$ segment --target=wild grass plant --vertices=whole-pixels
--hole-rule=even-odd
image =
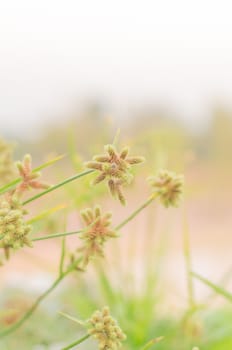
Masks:
[[[105,153],[93,157],[91,161],[85,163],[74,157],[74,151],[72,147],[72,160],[75,168],[81,171],[53,185],[49,185],[39,180],[40,175],[39,171],[51,165],[55,167],[60,157],[54,159],[32,170],[31,157],[26,155],[22,162],[17,163],[19,177],[9,182],[5,182],[0,189],[1,198],[0,223],[0,242],[2,253],[2,270],[7,264],[9,259],[26,245],[30,247],[32,253],[37,241],[59,239],[61,246],[57,277],[47,290],[43,293],[12,321],[3,323],[0,330],[0,340],[6,349],[14,345],[15,334],[22,333],[25,337],[33,339],[32,334],[27,334],[32,316],[40,329],[43,328],[43,318],[45,329],[49,324],[49,314],[42,312],[39,307],[69,275],[74,275],[77,281],[74,288],[63,297],[65,302],[76,311],[60,315],[57,324],[57,336],[53,341],[57,349],[94,348],[105,350],[118,349],[121,345],[126,349],[136,349],[145,350],[153,347],[157,349],[197,350],[199,345],[201,349],[217,349],[214,343],[207,342],[207,335],[202,337],[201,318],[208,317],[204,309],[196,302],[193,287],[193,278],[197,278],[216,292],[231,301],[232,297],[229,292],[192,271],[190,245],[187,224],[184,217],[183,234],[183,250],[185,258],[189,303],[186,311],[181,319],[169,318],[158,314],[162,298],[158,289],[159,265],[163,256],[163,245],[157,248],[156,261],[145,256],[146,272],[142,294],[128,293],[122,288],[123,284],[116,286],[108,275],[104,265],[108,242],[114,240],[116,246],[125,226],[136,218],[142,211],[148,210],[153,201],[167,209],[178,206],[184,190],[184,181],[183,176],[167,170],[158,170],[155,175],[149,178],[150,188],[150,195],[119,223],[112,225],[112,212],[104,212],[99,205],[92,207],[93,198],[81,191],[82,187],[87,189],[100,186],[99,182],[106,182],[110,195],[122,205],[126,205],[126,189],[132,182],[135,175],[133,168],[143,162],[145,158],[138,156],[130,156],[128,146],[118,151],[118,140],[104,147]],[[58,225],[59,231],[43,235],[32,229],[56,212],[60,213],[64,208],[60,203],[32,217],[27,218],[31,203],[34,206],[37,200],[44,202],[47,194],[53,192],[54,197],[60,188],[66,189],[66,194],[72,198],[75,206],[88,208],[79,211],[84,225],[73,231],[62,231],[63,224]],[[91,266],[94,270],[94,282],[87,285],[83,282],[83,276]],[[66,240],[68,236],[76,237],[80,242],[76,248],[69,250]],[[78,180],[81,198],[68,186]],[[227,330],[224,334],[225,343],[220,349],[229,349],[231,342],[226,338]],[[40,345],[47,349],[53,348],[43,340]],[[74,335],[82,328],[87,330],[79,337]],[[69,209],[66,205],[63,216],[67,216]],[[91,337],[95,339],[94,343],[88,344]],[[98,292],[94,296],[92,291],[95,287]],[[66,329],[66,333],[60,330],[60,325]],[[108,306],[99,308],[100,304],[110,306],[110,311]],[[61,304],[56,313],[64,308]],[[56,324],[52,324],[54,331],[56,333]],[[37,191],[30,196],[30,190]],[[119,267],[119,273],[126,274]],[[119,323],[111,314],[119,318]],[[67,333],[70,337],[70,342],[67,341]],[[76,314],[83,317],[80,321]],[[32,342],[30,348],[35,349]],[[90,186],[90,176],[93,180]],[[229,312],[227,318],[232,318]],[[24,344],[21,348],[28,346]]]

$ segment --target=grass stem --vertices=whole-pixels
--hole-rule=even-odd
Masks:
[[[136,216],[144,209],[154,200],[154,196],[150,197],[149,196],[148,200],[147,200],[137,209],[129,216],[123,221],[118,225],[115,228],[115,230],[119,230],[129,222]]]
[[[65,272],[60,275],[59,276],[47,290],[41,295],[40,295],[34,303],[24,315],[16,322],[12,325],[8,327],[4,330],[0,331],[0,338],[2,338],[14,332],[15,331],[27,321],[40,304],[60,283],[66,276],[74,270],[76,266],[82,259],[80,258],[74,262],[69,266]]]
[[[189,308],[192,309],[195,305],[194,291],[193,280],[191,273],[192,267],[191,255],[190,248],[190,241],[188,225],[187,220],[186,210],[184,207],[183,222],[183,227],[182,231],[183,239],[183,251],[185,262],[186,272],[187,284],[188,294],[189,304]]]
[[[75,175],[64,180],[57,184],[52,186],[45,190],[37,194],[23,202],[23,205],[25,205],[55,190],[77,179],[87,175],[95,171],[93,170],[87,170],[83,172]]]
[[[71,349],[75,346],[78,345],[83,342],[90,337],[90,334],[87,334],[78,340],[72,343],[66,347],[65,347],[60,350],[67,350]]]
[[[84,231],[82,230],[78,230],[80,231],[75,231],[67,232],[59,233],[48,235],[47,235],[41,237],[33,238],[32,241],[38,241],[50,239],[54,238],[67,236],[81,233]]]

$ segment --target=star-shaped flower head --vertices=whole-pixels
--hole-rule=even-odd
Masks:
[[[153,191],[154,196],[159,198],[160,202],[166,207],[171,207],[169,206],[177,207],[181,198],[183,193],[184,179],[183,175],[179,175],[173,172],[172,172],[165,170],[160,170],[157,176],[156,176],[149,178]]]
[[[122,344],[120,343],[126,339],[126,336],[118,325],[117,321],[110,315],[110,311],[108,307],[104,307],[101,311],[95,311],[91,317],[87,322],[90,325],[89,332],[98,342],[98,350],[116,350],[120,348]]]
[[[126,185],[131,183],[133,176],[131,173],[131,167],[136,164],[142,163],[145,159],[142,157],[129,157],[129,148],[127,147],[123,148],[121,152],[117,152],[117,151],[114,145],[109,144],[105,146],[105,150],[106,154],[100,155],[95,156],[92,161],[86,163],[86,167],[91,169],[96,170],[100,173],[96,178],[92,184],[97,184],[105,180],[109,181],[108,182],[108,186],[113,197],[117,197],[122,204],[125,205],[126,201],[124,196],[122,192],[122,186]]]
[[[111,227],[111,220],[112,214],[108,212],[104,214],[102,214],[100,207],[97,206],[93,209],[88,208],[80,212],[83,220],[86,225],[86,228],[80,236],[80,237],[84,242],[83,246],[79,249],[83,254],[83,263],[85,267],[91,258],[98,256],[103,257],[104,253],[103,249],[105,243],[108,239],[117,237],[116,233]]]
[[[21,178],[21,182],[17,187],[15,191],[15,194],[19,196],[25,191],[33,188],[34,189],[46,189],[50,186],[48,184],[41,182],[36,179],[41,176],[40,172],[33,172],[32,170],[31,161],[31,157],[29,154],[25,155],[22,162],[17,162],[16,165],[18,169]]]

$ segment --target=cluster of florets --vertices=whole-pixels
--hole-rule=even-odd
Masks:
[[[153,191],[153,193],[154,197],[158,197],[161,203],[166,207],[171,207],[169,206],[177,207],[181,198],[183,193],[184,179],[183,175],[179,175],[173,172],[171,172],[166,170],[162,170],[157,174],[159,175],[149,178]]]
[[[91,258],[97,256],[104,257],[104,250],[103,250],[105,242],[110,238],[114,238],[118,236],[115,231],[110,228],[111,224],[111,220],[112,214],[108,212],[103,215],[99,206],[98,206],[93,209],[88,208],[82,211],[81,210],[81,215],[86,227],[80,237],[84,242],[83,246],[79,249],[83,254],[83,258],[84,266],[86,266]]]
[[[0,140],[0,185],[3,185],[14,178],[15,172],[16,174],[14,163],[12,156],[12,145],[9,144],[2,140]]]
[[[5,253],[5,257],[9,259],[10,248],[17,249],[26,245],[30,247],[32,246],[31,242],[28,236],[31,230],[31,226],[26,223],[24,216],[27,212],[18,205],[14,205],[13,203],[6,200],[3,200],[0,204],[0,234],[1,238],[0,243],[0,248],[3,248]]]
[[[21,182],[20,183],[17,187],[15,191],[15,193],[19,196],[23,194],[26,190],[35,189],[46,189],[50,186],[48,184],[41,182],[37,180],[41,175],[40,172],[33,172],[32,169],[31,161],[31,157],[28,153],[27,155],[25,155],[22,162],[17,162],[16,165],[18,169],[21,178]]]
[[[122,192],[122,186],[126,185],[131,183],[133,176],[131,173],[131,166],[138,164],[144,161],[144,157],[129,157],[129,148],[127,147],[123,148],[121,152],[117,152],[117,151],[114,145],[109,144],[105,146],[106,154],[100,155],[95,156],[92,161],[86,163],[86,167],[95,170],[99,171],[100,173],[94,181],[93,184],[97,184],[107,179],[109,189],[113,197],[118,198],[123,205],[127,204],[125,198]]]
[[[11,249],[17,249],[26,245],[27,246],[31,247],[32,244],[29,238],[29,234],[32,228],[25,222],[24,215],[28,213],[23,207],[21,200],[21,197],[24,192],[32,188],[37,189],[44,189],[50,187],[46,184],[38,181],[37,179],[40,175],[40,173],[32,171],[31,162],[31,155],[25,155],[23,161],[16,163],[19,173],[21,180],[14,190],[9,192],[1,202],[0,205],[0,248],[4,249],[5,256],[8,260]]]
[[[99,350],[118,350],[121,346],[121,342],[125,340],[126,336],[118,325],[117,320],[113,319],[111,315],[108,307],[104,307],[101,311],[95,311],[91,318],[87,321],[90,326],[88,331],[98,342],[98,346]]]

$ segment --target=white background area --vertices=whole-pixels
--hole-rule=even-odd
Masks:
[[[103,0],[83,1],[35,0],[1,0],[0,5],[0,126],[2,130],[18,133],[32,131],[39,127],[50,118],[54,119],[61,115],[76,103],[80,103],[87,98],[95,98],[106,102],[116,117],[127,117],[128,106],[137,106],[141,104],[168,105],[180,118],[193,125],[204,125],[209,118],[210,106],[213,102],[217,101],[231,108],[232,94],[232,1],[197,0],[193,1],[173,0],[169,1]]]

